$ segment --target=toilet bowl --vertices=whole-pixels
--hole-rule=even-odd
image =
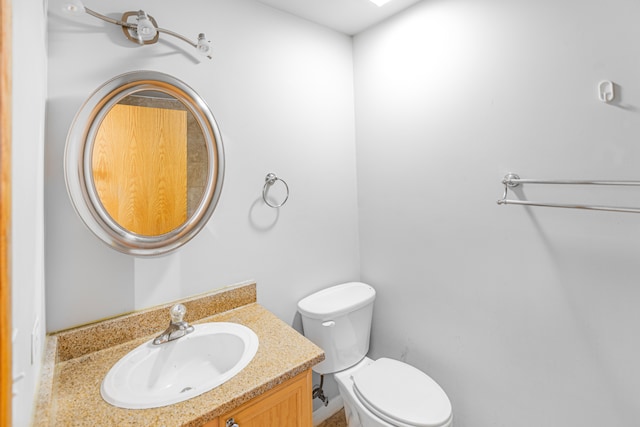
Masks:
[[[349,427],[357,426],[368,427],[452,427],[452,410],[450,402],[442,388],[433,380],[425,374],[413,367],[397,360],[382,358],[375,361],[366,357],[354,366],[334,374],[344,403],[345,414]]]
[[[301,300],[298,304],[298,310],[301,314],[305,336],[325,351],[325,360],[313,368],[319,374],[333,374],[344,402],[345,413],[349,427],[451,427],[453,418],[451,403],[442,388],[426,374],[413,366],[397,360],[386,358],[375,360],[365,357],[368,350],[373,306],[376,291],[370,286],[359,282],[351,282],[324,289]]]

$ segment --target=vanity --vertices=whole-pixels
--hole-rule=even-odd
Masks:
[[[36,403],[33,426],[83,426],[304,427],[312,425],[312,397],[311,368],[325,358],[322,350],[257,303],[256,283],[250,282],[52,334],[47,337],[39,394]],[[172,253],[195,237],[210,220],[221,193],[224,175],[224,150],[220,131],[208,105],[190,86],[170,75],[153,71],[134,71],[117,76],[98,87],[82,105],[71,124],[65,149],[65,181],[72,205],[85,227],[104,244],[121,253],[137,257],[152,257]],[[230,339],[244,334],[249,337],[241,345]],[[172,397],[162,402],[157,395]]]
[[[217,387],[191,399],[167,406],[148,409],[125,409],[113,406],[102,399],[100,392],[101,382],[115,363],[132,350],[153,338],[167,326],[170,304],[160,306],[49,335],[47,339],[45,360],[33,426],[89,425],[94,426],[184,426],[205,427],[292,426],[312,426],[312,400],[311,367],[325,359],[322,350],[256,302],[256,283],[250,282],[179,301],[187,307],[187,320],[194,325],[211,322],[228,322],[241,324],[254,331],[259,340],[257,353],[250,363],[236,375]]]

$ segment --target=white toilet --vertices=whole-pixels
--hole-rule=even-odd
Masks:
[[[365,357],[368,351],[375,290],[365,283],[350,282],[321,290],[299,301],[298,306],[302,319],[304,335],[324,350],[326,358],[312,369],[319,374],[334,374],[343,400],[349,427],[452,427],[452,407],[447,395],[435,381],[418,369],[400,361],[384,358],[375,361]]]

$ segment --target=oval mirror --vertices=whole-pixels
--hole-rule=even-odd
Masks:
[[[162,73],[149,71],[137,71],[118,76],[103,84],[90,96],[77,113],[68,134],[65,151],[65,181],[73,206],[84,223],[99,239],[120,252],[138,256],[160,255],[176,249],[194,237],[204,226],[215,209],[221,192],[224,173],[224,152],[219,130],[210,109],[194,90],[176,78]]]

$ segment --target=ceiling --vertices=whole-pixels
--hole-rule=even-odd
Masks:
[[[263,3],[278,9],[349,35],[354,35],[363,30],[378,23],[422,0],[393,0],[383,6],[379,7],[367,0],[257,0]]]

